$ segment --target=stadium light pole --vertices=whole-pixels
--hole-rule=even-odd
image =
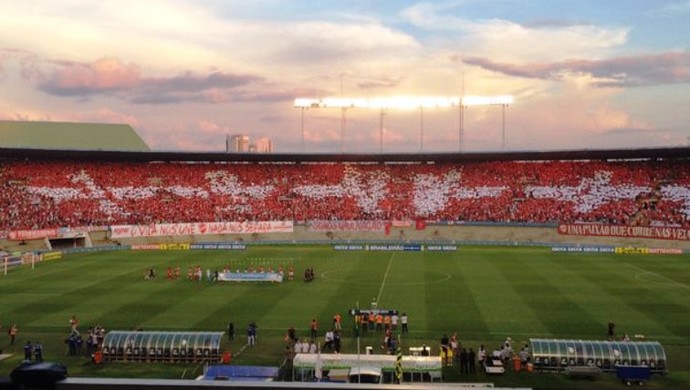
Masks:
[[[420,105],[420,153],[424,152],[423,151],[424,133],[424,107]]]
[[[464,108],[471,106],[501,106],[502,112],[502,127],[501,146],[502,150],[505,150],[505,108],[514,103],[514,99],[513,96],[507,95],[502,95],[500,96],[463,96],[461,99],[461,119],[460,117],[462,131],[464,132]]]
[[[347,119],[346,118],[346,114],[347,108],[343,107],[341,109],[341,153],[344,153],[345,149],[345,131]]]
[[[459,147],[458,151],[460,154],[463,150],[464,124],[464,103],[461,98],[458,105],[458,123],[459,143]],[[461,73],[461,92],[460,96],[465,96],[465,75],[463,70]]]
[[[463,150],[464,125],[464,104],[461,102],[458,106],[458,123],[459,143],[459,147],[458,152],[462,152]]]
[[[505,123],[505,111],[507,106],[506,104],[502,104],[502,150],[505,151],[506,142]]]
[[[295,98],[293,107],[304,108],[337,108],[341,110],[341,152],[344,152],[344,136],[346,125],[346,113],[348,109],[354,108],[377,109],[381,111],[380,127],[381,136],[380,143],[381,152],[383,148],[383,117],[388,109],[394,108],[399,109],[420,109],[420,153],[424,148],[424,108],[447,108],[459,105],[459,142],[460,150],[463,150],[464,131],[464,111],[468,106],[485,105],[503,105],[504,109],[513,103],[513,97],[509,95],[501,96],[465,96],[461,97],[417,96],[405,96],[362,98],[328,97],[320,98]]]
[[[305,136],[304,121],[305,111],[308,107],[301,107],[301,150],[303,154],[305,151]]]
[[[341,154],[344,154],[345,150],[345,136],[346,120],[347,122],[346,116],[346,112],[347,108],[342,106],[341,111]],[[342,100],[343,94],[343,83],[344,73],[340,73],[340,97]]]
[[[386,109],[383,107],[381,107],[380,114],[380,154],[383,154],[384,126],[384,117],[386,114]]]

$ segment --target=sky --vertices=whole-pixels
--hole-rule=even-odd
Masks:
[[[400,0],[375,1],[237,0],[0,0],[0,119],[113,123],[129,123],[153,150],[223,151],[226,135],[245,134],[254,139],[269,137],[278,153],[416,153],[633,148],[686,146],[690,135],[690,0],[458,0],[423,2]],[[465,108],[461,142],[458,108],[394,109],[301,109],[293,107],[295,97],[491,96],[509,94],[516,100],[511,106],[474,106]]]

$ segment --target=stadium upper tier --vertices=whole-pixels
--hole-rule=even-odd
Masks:
[[[70,226],[188,222],[285,220],[405,220],[548,223],[589,222],[629,225],[668,225],[687,226],[690,213],[690,162],[685,160],[641,161],[513,161],[397,164],[313,163],[177,163],[54,161],[7,161],[0,163],[0,230],[31,229]]]

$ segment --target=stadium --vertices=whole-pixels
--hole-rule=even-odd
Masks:
[[[690,387],[690,339],[687,252],[690,247],[690,147],[677,148],[444,154],[242,154],[151,151],[128,125],[2,122],[0,158],[0,243],[4,275],[0,280],[0,323],[6,334],[0,365],[5,382],[60,377],[55,388],[138,387],[258,386],[283,388],[479,386],[512,388],[621,388],[621,379],[660,388]],[[32,374],[41,344],[40,361],[56,363]],[[488,356],[479,362],[480,347]]]

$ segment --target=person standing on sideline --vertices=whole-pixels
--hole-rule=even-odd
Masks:
[[[247,329],[247,335],[248,339],[247,344],[250,346],[254,346],[256,341],[256,327],[254,322],[250,323]]]
[[[467,358],[469,367],[469,373],[471,374],[475,374],[476,372],[476,355],[473,349],[471,347],[470,349],[467,356]]]
[[[227,329],[228,333],[228,341],[233,341],[234,339],[235,333],[234,324],[233,322],[229,322]]]
[[[403,313],[400,319],[402,329],[401,330],[402,333],[408,333],[408,317],[406,313]]]
[[[484,365],[487,355],[486,349],[485,348],[483,344],[481,344],[477,352],[477,357],[478,363],[482,366]]]
[[[615,336],[615,323],[611,321],[608,324],[608,328],[607,333],[609,340],[613,340]]]
[[[70,334],[73,335],[77,336],[81,333],[78,330],[79,322],[76,316],[77,315],[72,315],[69,321],[70,325]]]
[[[460,351],[460,370],[461,374],[469,374],[469,356],[465,348],[461,348]]]
[[[341,315],[337,312],[336,312],[333,318],[333,321],[334,329],[339,331],[342,329],[341,324]]]
[[[314,317],[311,321],[310,326],[310,336],[312,340],[316,340],[317,336],[318,324],[316,319]]]
[[[16,337],[18,333],[18,329],[17,324],[13,324],[8,330],[8,334],[10,338],[10,345],[14,345],[14,342]]]
[[[27,341],[24,347],[24,360],[27,361],[31,361],[32,359],[33,350],[33,346],[30,341]]]
[[[42,344],[38,340],[34,346],[34,352],[35,360],[38,364],[39,363],[43,362],[42,352],[43,352],[42,348]]]

